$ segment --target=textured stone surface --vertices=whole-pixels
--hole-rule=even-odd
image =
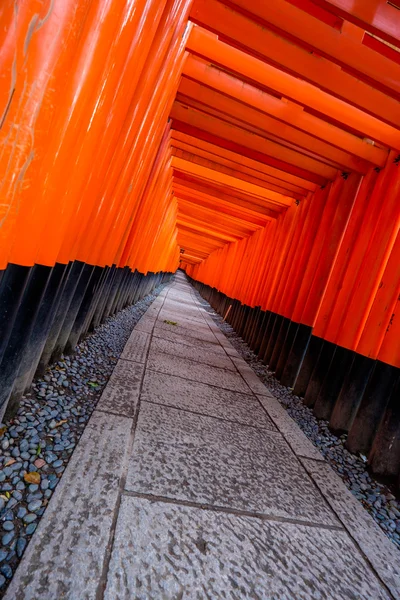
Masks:
[[[205,322],[201,314],[197,308],[191,309],[171,303],[167,299],[163,307],[159,313],[158,318],[159,321],[164,322],[164,320],[172,320],[175,318],[179,319],[179,323],[183,324],[183,321],[188,322],[189,326],[201,324],[204,328]]]
[[[122,353],[121,358],[127,360],[144,363],[145,362],[150,341],[150,334],[145,332],[141,331],[135,329],[132,333]]]
[[[147,318],[146,316],[141,318],[135,327],[135,331],[140,332],[148,333],[149,335],[153,331],[156,320],[151,318]]]
[[[31,388],[21,400],[21,405],[13,419],[5,423],[6,431],[0,431],[0,525],[3,529],[0,537],[0,598],[17,569],[23,553],[45,513],[45,509],[54,492],[91,415],[94,410],[135,325],[155,298],[154,293],[110,318],[78,344],[73,353],[62,357],[54,364],[48,367],[42,378],[35,378]],[[35,480],[39,477],[40,485],[34,484],[27,485],[25,478],[27,471],[36,471]],[[119,394],[110,395],[108,408],[114,409],[119,400]]]
[[[153,338],[159,338],[176,342],[183,345],[187,345],[196,348],[203,348],[208,349],[213,352],[218,352],[224,355],[226,354],[222,347],[215,338],[207,341],[203,340],[196,339],[195,337],[187,336],[178,333],[178,331],[173,329],[169,330],[159,328],[155,328],[153,334]]]
[[[184,336],[172,331],[165,331],[156,329],[154,332],[154,336],[159,338],[176,342],[183,345],[188,345],[194,348],[205,349],[211,352],[220,354],[226,356],[226,353],[224,349],[218,342],[215,338],[211,340],[207,341],[197,339],[193,337]]]
[[[218,352],[213,352],[214,345],[210,345],[210,348],[198,348],[181,344],[175,341],[167,340],[160,338],[153,338],[151,350],[152,351],[160,352],[187,359],[204,364],[236,372],[236,368],[232,361],[228,357],[225,353]]]
[[[275,398],[267,396],[258,396],[260,401],[278,429],[282,434],[296,455],[309,458],[316,460],[324,461],[324,457],[300,429],[297,425]]]
[[[180,325],[178,320],[176,325],[172,325],[158,320],[156,323],[155,329],[165,331],[168,331],[179,335],[193,338],[204,341],[213,343],[217,343],[216,339],[214,335],[209,328],[205,323],[201,324],[193,324]]]
[[[188,380],[201,382],[223,388],[244,393],[249,393],[248,387],[238,373],[203,364],[187,359],[156,351],[150,348],[148,363],[148,368],[155,371],[177,376]]]
[[[234,358],[232,355],[232,360],[243,378],[254,393],[260,395],[271,396],[271,393],[253,371],[242,358]]]
[[[400,599],[400,557],[398,551],[370,516],[353,496],[327,463],[317,462],[303,458],[302,462],[324,496],[347,530],[351,535],[396,599]]]
[[[97,409],[129,417],[133,417],[139,397],[141,383],[143,376],[145,365],[126,360],[120,360],[117,364],[109,381],[97,405]]]
[[[271,515],[325,524],[337,524],[336,520],[312,482],[279,433],[239,425],[152,404],[142,403],[135,435],[134,450],[129,464],[126,489],[139,492]]]
[[[95,412],[86,428],[47,510],[25,553],[15,576],[5,596],[6,600],[53,600],[62,598],[79,599],[94,599],[100,579],[118,492],[118,485],[132,421],[126,418]]]
[[[253,396],[217,388],[200,383],[188,381],[181,378],[154,372],[147,370],[145,377],[141,397],[142,401],[150,401],[207,415],[256,427],[264,428],[276,431],[275,427],[259,403]]]
[[[223,347],[225,352],[231,357],[238,358],[239,356],[238,352],[229,344],[224,344]],[[218,336],[217,339],[219,340]]]
[[[354,455],[347,448],[347,433],[337,435],[330,430],[327,421],[317,419],[313,413],[312,409],[304,404],[301,398],[294,394],[292,388],[287,388],[274,378],[274,374],[258,358],[243,340],[234,331],[196,292],[197,301],[213,319],[216,325],[220,328],[220,332],[225,334],[239,353],[265,384],[278,400],[282,407],[340,477],[346,486],[379,526],[383,533],[400,549],[400,499],[393,496],[392,491],[381,479],[376,479],[369,469],[363,455]]]
[[[398,598],[400,567],[394,550],[386,546],[372,528],[367,513],[351,511],[352,496],[345,497],[331,480],[324,463],[302,457],[320,458],[274,398],[242,360],[237,363],[243,376],[225,366],[236,351],[211,321],[186,284],[176,283],[166,289],[138,325],[111,380],[44,515],[8,593],[7,600],[68,598],[74,600],[101,598],[107,580],[106,600],[127,598],[133,600],[252,599],[267,600],[328,599],[353,600]],[[133,419],[135,409],[145,366],[140,411],[132,449],[129,441]],[[31,489],[28,510],[37,511],[42,502]],[[43,479],[38,490],[46,496],[55,481]],[[151,331],[152,347],[147,364],[131,361],[131,357],[144,362]],[[126,478],[125,491],[119,504],[120,481]],[[177,327],[162,323],[166,316],[178,323]],[[37,518],[35,513],[24,512],[21,519]],[[117,525],[114,543],[110,545],[113,523]],[[37,520],[24,527],[33,533]],[[393,591],[391,597],[381,580]]]
[[[356,551],[345,532],[331,531],[287,523],[264,521],[254,518],[221,513],[124,496],[119,515],[105,596],[106,600],[157,600],[191,599],[276,600],[381,600],[391,598]]]

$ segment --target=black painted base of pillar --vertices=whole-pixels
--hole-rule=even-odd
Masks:
[[[350,367],[345,374],[344,381],[334,407],[330,420],[330,426],[334,431],[341,432],[347,432],[350,428],[361,402],[362,398],[375,364],[375,360],[352,352],[353,359]]]
[[[332,343],[324,341],[317,360],[314,366],[310,380],[309,380],[304,398],[304,402],[307,406],[312,407],[315,405],[331,363],[334,354],[336,349],[336,345]]]
[[[119,269],[115,267],[95,267],[77,261],[68,265],[22,267],[17,265],[9,265],[0,275],[0,350],[0,420],[3,414],[8,418],[12,417],[18,409],[20,398],[30,385],[34,375],[43,376],[50,359],[56,360],[64,352],[72,352],[78,342],[88,331],[103,322],[111,311],[118,311],[131,303],[132,298],[139,300],[152,291],[162,280],[168,281],[173,274],[149,273],[145,276],[139,272],[132,273],[129,268]]]
[[[290,321],[286,333],[282,346],[278,362],[275,371],[275,377],[282,382],[284,372],[285,373],[287,361],[295,339],[299,326],[297,323]],[[305,348],[303,346],[302,353],[304,355]],[[288,385],[288,387],[292,387],[292,385]],[[301,363],[299,361],[299,366]]]
[[[385,411],[373,443],[371,451],[368,457],[373,472],[384,476],[397,478],[400,473],[400,369],[398,369],[399,373],[395,384],[392,389]]]
[[[264,355],[262,358],[264,364],[268,365],[271,370],[272,370],[270,363],[279,333],[281,325],[285,318],[286,317],[280,316],[282,315],[274,314],[271,330],[267,347]]]
[[[290,324],[290,319],[283,317],[280,320],[279,331],[278,329],[277,333],[272,353],[269,362],[269,369],[276,374],[276,371],[280,356],[286,337]]]
[[[262,316],[255,338],[253,346],[253,350],[257,356],[259,355],[263,339],[266,334],[266,329],[268,324],[269,318],[271,314],[270,311],[261,311]]]
[[[23,296],[26,284],[31,271],[31,267],[22,266],[13,264],[9,264],[7,268],[3,273],[0,285],[0,362],[2,359],[6,348],[14,325],[20,303]]]
[[[266,314],[263,337],[260,342],[260,346],[258,354],[260,360],[264,363],[264,358],[268,345],[270,337],[273,327],[275,320],[275,313],[266,310]]]
[[[8,402],[13,389],[14,384],[20,368],[25,349],[30,343],[30,339],[33,328],[51,271],[50,267],[36,265],[31,268],[29,276],[19,303],[10,337],[6,348],[4,352],[0,366],[0,407],[5,406]]]
[[[13,412],[23,394],[30,386],[46,341],[60,298],[60,292],[64,278],[67,276],[70,265],[60,264],[58,263],[51,269],[49,278],[40,303],[39,310],[35,319],[29,339],[25,345],[23,354],[18,372],[8,404],[8,411]]]
[[[301,358],[302,348],[308,337],[308,342],[303,352],[303,358],[298,368],[298,372],[293,387],[293,393],[300,397],[304,397],[306,393],[308,385],[311,379],[314,368],[318,361],[324,342],[322,338],[311,335],[311,328],[300,324],[290,352],[285,371],[287,370],[289,375],[286,380],[285,372],[282,380],[282,384],[290,378],[292,381],[298,363]]]
[[[393,389],[399,376],[399,369],[390,365],[377,361],[370,376],[348,434],[346,444],[349,450],[354,453],[359,452],[367,456],[373,443],[379,425],[383,417]]]
[[[258,353],[260,359],[276,367],[275,375],[279,377],[282,384],[293,388],[293,393],[304,397],[304,403],[314,407],[314,412],[318,418],[330,419],[329,426],[337,432],[349,430],[347,445],[352,452],[361,452],[368,455],[373,471],[399,481],[400,461],[400,369],[374,361],[312,335],[311,327],[291,322],[281,315],[244,306],[238,301],[224,296],[224,303],[220,302],[221,293],[213,290],[213,301],[217,311],[223,316],[228,306],[232,307],[227,318],[237,333],[245,338],[252,350]],[[210,287],[191,280],[194,286],[206,300],[210,297]]]
[[[314,405],[314,413],[317,418],[329,420],[338,397],[344,381],[351,367],[354,357],[354,353],[348,349],[337,346],[326,341],[324,345],[324,350],[320,357],[321,362],[319,363],[320,372],[323,376],[323,381]],[[333,353],[329,365],[328,363],[331,353]]]

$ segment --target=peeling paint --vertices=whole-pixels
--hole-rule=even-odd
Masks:
[[[16,55],[15,53],[11,71],[11,81],[9,95],[7,103],[4,111],[2,116],[0,120],[0,130],[4,123],[10,108],[15,91],[17,73],[16,62]]]
[[[50,0],[50,3],[48,11],[44,17],[42,18],[44,19],[39,20],[36,30],[37,31],[44,25],[49,18],[54,9],[54,0]]]
[[[33,34],[35,30],[36,24],[38,20],[39,16],[38,14],[35,14],[32,18],[29,25],[25,39],[24,44],[24,56],[26,56],[28,51],[29,45]]]

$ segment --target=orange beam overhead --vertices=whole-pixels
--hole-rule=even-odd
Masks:
[[[229,161],[225,161],[225,165],[223,159],[218,159],[214,155],[209,155],[210,158],[205,158],[199,155],[200,150],[195,153],[178,148],[172,147],[171,149],[172,155],[177,157],[194,163],[238,178],[248,182],[297,199],[304,197],[304,193],[302,194],[292,192],[259,178],[249,175],[240,168],[235,170],[231,167],[236,167],[236,165],[229,165]],[[204,151],[203,155],[208,155]]]
[[[181,82],[178,92],[191,96],[200,101],[206,102],[208,89],[203,86],[207,86],[258,110],[263,115],[267,114],[277,119],[276,123],[281,130],[281,137],[285,137],[286,128],[281,123],[291,124],[290,132],[295,128],[323,141],[327,145],[338,148],[381,167],[385,164],[387,157],[387,151],[374,146],[355,136],[317,117],[306,112],[297,104],[274,97],[236,78],[231,76],[193,56],[189,56],[183,70],[184,75],[201,83],[201,87],[184,79]],[[295,142],[293,138],[287,137],[285,138]],[[197,92],[197,96],[192,96],[193,92]],[[304,138],[305,143],[309,138]]]
[[[243,104],[211,90],[195,82],[184,80],[181,85],[182,93],[189,93],[188,97],[178,93],[176,101],[177,105],[189,106],[207,115],[213,116],[223,121],[237,126],[245,130],[261,136],[268,140],[329,165],[336,169],[351,170],[364,174],[368,171],[370,163],[286,124],[280,122],[273,118]],[[386,159],[387,154],[383,153]]]
[[[274,121],[266,115],[263,119],[259,112],[249,108],[248,110],[253,112],[253,119],[250,115],[248,120],[241,119],[226,112],[217,109],[212,106],[204,104],[193,98],[187,97],[178,93],[176,97],[176,107],[182,107],[185,111],[188,107],[191,109],[198,112],[206,117],[214,117],[219,123],[234,126],[245,132],[259,136],[265,140],[272,143],[277,144],[281,151],[290,150],[301,155],[302,157],[311,159],[315,161],[319,164],[325,165],[336,170],[340,170],[351,171],[353,166],[357,172],[366,173],[368,163],[364,161],[359,161],[336,149],[331,149],[330,153],[335,153],[335,157],[341,159],[340,163],[335,161],[315,152],[315,146],[321,146],[321,142],[312,137],[313,146],[312,150],[304,147],[304,138],[306,135],[298,131],[292,137],[302,138],[302,146],[297,145],[293,142],[271,133],[271,126],[268,131],[254,125],[250,121],[254,121],[254,118],[265,126],[268,121]],[[289,128],[282,125],[281,130]],[[273,127],[279,131],[279,125]],[[351,162],[351,164],[345,164]]]
[[[272,218],[257,212],[244,209],[245,208],[238,207],[231,203],[222,201],[211,197],[207,198],[191,193],[189,189],[185,191],[184,188],[180,190],[176,190],[175,195],[178,201],[181,200],[185,200],[207,208],[213,209],[217,206],[219,211],[223,214],[226,214],[254,224],[262,228]]]
[[[294,202],[292,198],[280,194],[241,180],[235,177],[230,176],[179,158],[173,156],[171,163],[173,167],[179,170],[205,179],[209,181],[213,181],[243,192],[279,205],[286,206],[290,206]]]
[[[387,94],[395,97],[400,98],[400,66],[394,62],[362,44],[363,31],[358,28],[356,32],[352,32],[353,24],[349,28],[345,26],[339,31],[284,0],[276,0],[267,3],[263,0],[252,0],[250,7],[247,0],[235,0],[229,4],[235,10],[242,12],[243,17],[252,20],[257,20],[260,26],[271,30],[280,36],[286,38],[308,50],[328,59]],[[198,6],[207,9],[208,13],[212,13],[216,0],[196,0],[191,12],[195,18]],[[236,34],[237,28],[232,34]]]
[[[175,104],[171,112],[171,116],[173,120],[173,128],[182,132],[215,144],[244,155],[255,160],[268,164],[281,170],[286,170],[295,175],[309,180],[323,186],[328,180],[333,180],[337,170],[304,156],[297,152],[284,148],[278,144],[270,142],[259,136],[227,123],[221,121],[213,117],[204,115],[200,112],[192,109],[185,110]]]
[[[207,241],[198,233],[186,231],[184,227],[180,226],[177,230],[177,241],[180,247],[184,249],[187,248],[190,253],[199,257],[206,257],[216,250],[225,246],[225,242],[218,240],[212,242],[208,239]]]
[[[175,194],[178,205],[178,213],[181,215],[186,215],[190,217],[196,216],[208,223],[212,222],[212,225],[219,225],[239,231],[247,231],[252,232],[266,225],[265,219],[258,223],[240,216],[236,216],[227,210],[224,212],[219,210],[220,208],[218,204],[211,206],[205,206],[197,203],[196,199],[192,197],[186,198],[182,196]]]
[[[256,152],[260,150],[267,156],[307,172],[318,174],[327,179],[333,179],[337,171],[337,169],[317,159],[308,157],[298,149],[294,150],[267,139],[262,135],[247,131],[241,127],[226,122],[213,116],[204,114],[203,112],[195,109],[185,108],[175,101],[174,105],[171,112],[172,117],[209,132],[216,135],[221,135],[224,139],[240,143]]]
[[[288,187],[294,191],[298,190],[293,188],[302,188],[306,191],[313,191],[317,188],[316,184],[310,181],[293,175],[242,155],[200,139],[186,134],[179,131],[171,130],[171,144],[178,147],[176,141],[188,144],[194,149],[202,149],[217,157],[222,157],[235,164],[243,165],[263,175],[273,178],[272,182],[283,186],[289,185],[294,187]]]
[[[249,211],[272,218],[277,218],[280,213],[276,205],[268,205],[267,203],[258,201],[245,196],[239,196],[225,193],[219,188],[211,187],[207,187],[197,180],[193,179],[184,179],[176,176],[175,173],[173,189],[177,194],[188,193],[194,197],[207,200],[210,199],[216,204],[220,202],[224,202]]]
[[[236,236],[240,239],[251,236],[260,227],[252,225],[243,221],[239,226],[237,223],[232,224],[230,218],[226,215],[220,214],[218,219],[218,211],[210,211],[201,207],[194,212],[192,203],[185,203],[182,201],[178,210],[178,221],[190,224],[194,222],[198,225],[203,226],[208,229],[211,233],[219,235],[222,233],[225,235]],[[212,221],[212,226],[209,225]]]
[[[259,229],[260,226],[226,215],[222,213],[218,214],[217,210],[213,211],[202,207],[194,207],[193,203],[181,200],[178,209],[178,221],[193,225],[193,223],[204,226],[208,230],[214,234],[219,235],[228,235],[242,238],[247,237]]]
[[[209,253],[205,252],[201,252],[199,249],[193,248],[187,245],[185,245],[179,242],[179,235],[178,237],[178,243],[184,250],[184,256],[181,256],[181,259],[188,259],[193,260],[197,262],[200,262],[209,256]]]
[[[189,51],[252,81],[260,84],[284,97],[292,100],[324,116],[346,129],[352,130],[365,137],[391,148],[400,149],[400,134],[399,130],[334,97],[309,83],[282,71],[219,40],[216,36],[200,27],[193,27],[186,46]],[[396,101],[397,119],[400,123],[400,108]]]
[[[382,38],[391,43],[398,45],[400,38],[400,11],[385,0],[312,0],[313,4],[321,7],[327,10]]]
[[[282,212],[282,208],[276,204],[235,190],[227,188],[216,183],[203,180],[182,172],[174,171],[173,180],[173,185],[174,189],[179,184],[209,195],[226,200],[236,199],[242,201],[242,206],[252,210],[265,211],[264,214],[275,218]]]
[[[187,216],[179,215],[178,213],[177,222],[178,228],[180,225],[185,226],[193,231],[202,232],[206,237],[209,233],[212,237],[212,239],[219,238],[226,242],[233,242],[243,238],[243,235],[235,234],[231,234],[225,231],[221,228],[215,227],[211,227],[208,223],[202,224],[196,219],[191,219]]]
[[[207,223],[211,217],[213,223],[230,226],[231,225],[248,230],[252,232],[266,225],[267,221],[258,219],[258,223],[253,220],[255,219],[247,219],[242,215],[233,214],[229,209],[221,210],[221,206],[217,205],[210,206],[205,203],[198,203],[196,198],[184,198],[183,195],[175,195],[178,202],[178,210],[180,214],[187,214],[191,216],[201,216],[201,218],[205,217]]]
[[[232,41],[235,46],[239,45],[246,51],[263,60],[309,82],[341,99],[394,126],[400,126],[400,115],[397,101],[356,78],[343,70],[332,62],[302,48],[266,29],[261,29],[259,24],[248,19],[240,21],[241,15],[231,10],[223,4],[215,2],[212,11],[197,10],[196,17],[193,12],[191,18],[196,22],[220,35],[222,41]],[[232,39],[232,31],[236,31],[236,39]]]
[[[182,225],[180,225],[177,230],[177,236],[178,244],[182,247],[187,247],[193,252],[201,253],[205,253],[207,256],[218,248],[222,248],[226,242],[218,238],[212,239],[210,237],[204,238],[201,233],[189,229]]]

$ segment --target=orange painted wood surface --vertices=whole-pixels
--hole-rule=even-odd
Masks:
[[[398,324],[399,320],[400,136],[400,12],[381,0],[277,0],[273,2],[234,0],[82,0],[22,2],[16,12],[12,1],[4,0],[0,15],[0,266],[85,262],[92,265],[125,267],[142,272],[175,271],[180,264],[189,275],[252,307],[258,306],[311,328],[314,335],[364,355],[399,367]]]

